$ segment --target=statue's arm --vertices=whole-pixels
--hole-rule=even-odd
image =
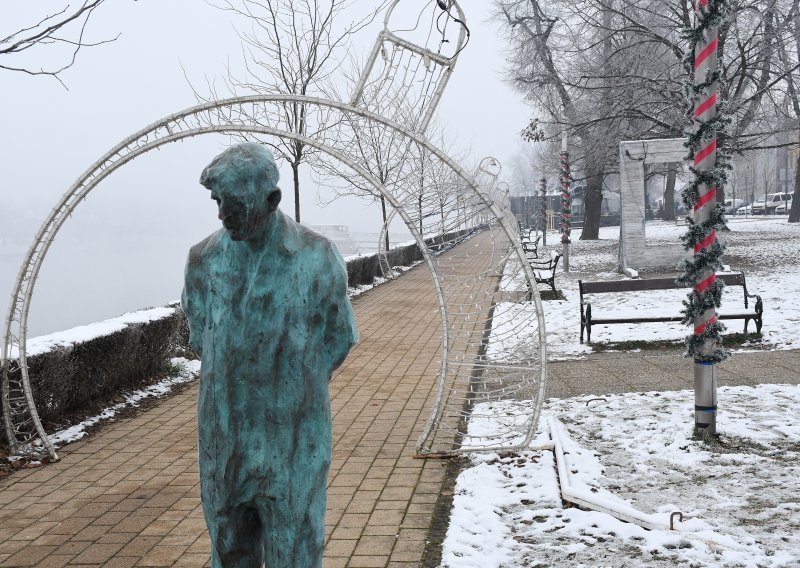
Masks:
[[[326,326],[326,344],[332,349],[331,356],[334,369],[338,368],[345,360],[349,352],[358,340],[359,336],[354,314],[347,292],[347,273],[345,264],[340,254],[333,245],[329,244],[328,256],[331,274],[328,300],[329,304]]]
[[[181,299],[181,304],[188,321],[190,334],[189,342],[191,347],[198,355],[202,356],[202,335],[205,328],[205,296],[204,289],[206,284],[200,254],[194,246],[190,251],[185,268],[184,281],[184,286]]]

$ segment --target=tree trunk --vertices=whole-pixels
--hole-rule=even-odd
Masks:
[[[601,213],[602,195],[603,173],[592,166],[587,166],[587,187],[584,199],[584,207],[585,205],[583,228],[580,240],[597,240],[599,237],[599,229]]]
[[[793,196],[792,205],[789,216],[788,222],[793,223],[800,222],[800,205],[798,205],[798,201],[800,198],[800,152],[798,154],[795,165],[794,189]]]
[[[674,198],[675,194],[676,172],[677,169],[675,164],[669,164],[668,167],[665,190],[663,198],[664,202],[664,220],[669,221],[674,221],[675,217]]]
[[[293,176],[294,193],[295,207],[295,221],[300,224],[300,195],[299,172],[299,163],[293,163],[291,164]]]
[[[418,199],[418,204],[419,226],[419,231],[420,235],[424,235],[423,224],[423,196],[421,192]]]
[[[380,198],[382,211],[383,225],[385,228],[385,240],[384,242],[385,250],[388,254],[390,247],[389,232],[389,228],[387,225],[387,214],[386,207],[385,198],[382,194]]]

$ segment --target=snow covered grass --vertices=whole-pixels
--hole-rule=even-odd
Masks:
[[[796,410],[800,404],[800,386],[762,385],[755,387],[721,387],[720,392],[727,402],[718,420],[722,443],[709,447],[691,438],[693,391],[615,395],[587,403],[586,399],[548,400],[540,424],[547,424],[546,417],[558,417],[570,437],[565,449],[572,482],[588,488],[601,502],[627,504],[661,519],[668,527],[670,512],[682,511],[684,521],[675,523],[676,530],[647,530],[600,512],[565,507],[560,496],[553,451],[533,449],[518,453],[473,455],[470,467],[458,475],[450,524],[443,547],[442,568],[558,567],[589,566],[636,567],[640,566],[753,567],[800,566],[800,422]],[[533,446],[550,440],[545,428],[541,428]],[[484,418],[476,426],[484,435],[490,425]],[[506,403],[513,414],[513,404],[526,405],[525,401]],[[506,430],[501,420],[495,425],[498,432]]]
[[[158,398],[169,394],[175,386],[194,380],[200,373],[200,361],[177,357],[170,360],[177,373],[143,389],[124,394],[124,401],[105,409],[97,415],[88,418],[68,428],[56,432],[48,436],[51,442],[57,447],[79,440],[87,435],[86,429],[102,422],[114,420],[117,414],[123,410],[138,406],[141,401],[148,398]]]
[[[442,568],[691,566],[698,567],[800,567],[800,416],[800,385],[761,385],[754,387],[720,387],[719,394],[727,403],[718,418],[719,443],[708,445],[692,438],[694,392],[689,391],[622,394],[591,400],[587,397],[546,401],[539,430],[528,451],[472,455],[456,481],[450,525],[442,548]],[[800,349],[800,303],[791,301],[800,275],[800,226],[789,225],[784,218],[730,219],[731,232],[722,237],[728,248],[723,260],[733,270],[745,270],[749,292],[761,295],[765,307],[763,337],[737,349]],[[599,241],[573,241],[570,274],[558,273],[556,282],[566,299],[543,301],[550,360],[581,358],[593,352],[593,347],[579,343],[580,316],[577,280],[620,280],[616,269],[619,228],[602,228]],[[554,419],[566,433],[565,458],[571,484],[610,508],[634,507],[665,528],[649,530],[606,513],[574,507],[562,501],[554,451],[542,448],[552,444],[547,425]],[[524,416],[532,402],[523,400],[477,405],[465,437],[482,436],[507,441],[510,424]],[[495,318],[487,352],[498,358],[514,358],[531,340],[518,325],[520,305],[502,301],[495,306]],[[591,298],[596,314],[629,311],[679,312],[686,290]],[[593,326],[592,342],[615,345],[635,340],[680,342],[689,331],[682,324]],[[646,227],[649,242],[678,242],[686,227],[654,222]],[[507,293],[521,288],[519,267],[509,262],[499,289]],[[732,288],[724,293],[722,312],[743,307],[741,288]],[[684,518],[669,531],[669,519],[672,512],[682,512]],[[741,321],[728,324],[729,332],[741,331]]]
[[[762,340],[743,345],[739,351],[759,349],[800,349],[800,302],[791,302],[800,274],[800,225],[788,224],[785,217],[737,218],[728,219],[731,231],[720,238],[728,245],[723,260],[733,270],[744,270],[749,292],[759,294],[764,302],[764,324]],[[598,241],[580,241],[575,234],[571,251],[570,273],[558,272],[556,279],[557,288],[564,294],[565,300],[544,301],[549,357],[553,360],[577,358],[592,352],[592,347],[579,342],[580,318],[578,280],[611,280],[623,278],[616,271],[619,227],[603,227]],[[679,313],[686,291],[669,291],[632,293],[586,297],[592,302],[594,315],[629,312]],[[598,344],[612,344],[632,340],[681,342],[688,332],[688,328],[679,323],[593,325],[592,342]],[[649,242],[678,242],[687,227],[664,222],[649,222],[646,231]],[[725,290],[721,312],[743,309],[743,295],[740,287]],[[516,267],[509,263],[502,288],[513,289]],[[725,321],[729,333],[743,331],[743,320]],[[748,331],[756,331],[751,321]],[[556,236],[548,238],[556,243]]]

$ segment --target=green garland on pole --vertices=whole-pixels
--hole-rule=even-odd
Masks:
[[[563,150],[560,157],[560,173],[561,195],[561,229],[562,235],[561,240],[562,244],[570,244],[571,227],[570,216],[571,212],[570,193],[571,179],[569,165],[569,153]]]
[[[724,111],[723,101],[718,95],[722,79],[721,72],[716,64],[717,30],[729,12],[727,0],[701,0],[696,3],[695,26],[682,32],[688,43],[685,62],[691,76],[686,84],[686,95],[692,110],[692,124],[687,132],[690,166],[695,179],[682,193],[682,201],[689,212],[686,218],[688,229],[682,240],[686,249],[693,252],[693,258],[683,263],[684,274],[677,281],[693,288],[684,302],[683,323],[694,326],[694,332],[686,338],[687,352],[698,364],[719,363],[728,357],[727,353],[721,346],[721,332],[725,329],[716,316],[716,309],[720,307],[723,283],[715,279],[715,273],[723,268],[721,258],[725,248],[716,238],[717,232],[726,228],[723,205],[716,202],[716,189],[725,187],[731,157],[717,143],[717,136],[723,133],[730,120]],[[706,59],[713,62],[712,69],[705,63]],[[697,59],[698,52],[704,59]],[[697,321],[705,319],[702,325]]]

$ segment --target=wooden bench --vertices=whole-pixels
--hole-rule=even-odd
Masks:
[[[631,317],[627,316],[607,316],[600,318],[593,317],[591,303],[585,301],[585,294],[620,293],[642,291],[655,291],[685,288],[685,286],[677,284],[674,278],[657,278],[653,279],[640,279],[598,282],[588,282],[578,281],[580,297],[581,323],[580,342],[583,343],[584,328],[586,331],[587,343],[591,341],[591,326],[595,324],[609,324],[657,322],[679,322],[683,320],[683,315],[646,316]],[[760,334],[762,325],[763,303],[759,295],[749,293],[746,286],[745,276],[743,272],[717,274],[717,279],[723,281],[726,287],[741,286],[743,290],[744,311],[717,314],[719,320],[744,319],[744,333],[747,333],[748,322],[753,319]],[[754,309],[749,309],[749,298],[756,298]]]
[[[532,269],[536,282],[542,284],[546,284],[550,286],[554,294],[557,294],[556,289],[554,284],[556,271],[558,263],[562,255],[555,251],[551,251],[549,260],[535,260],[527,259]]]

